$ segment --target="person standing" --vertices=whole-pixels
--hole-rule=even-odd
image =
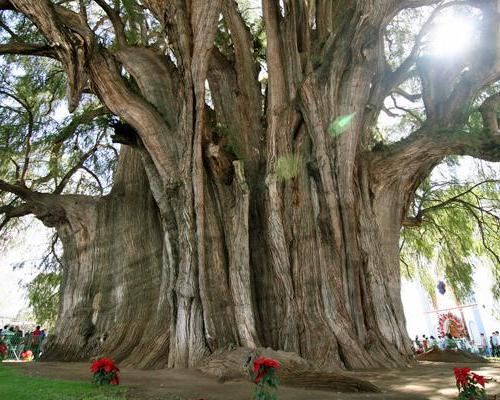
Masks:
[[[415,351],[418,353],[421,349],[422,346],[418,335],[416,335],[414,342],[415,347]]]
[[[38,359],[40,350],[41,338],[41,333],[40,326],[36,326],[36,329],[32,332],[31,337],[31,342],[32,340],[31,346],[34,359]]]
[[[429,347],[429,343],[427,338],[425,334],[421,336],[423,337],[422,343],[424,352],[426,352],[427,351]]]
[[[440,335],[439,337],[438,335],[438,346],[440,350],[445,350],[446,346],[445,339],[444,335]]]
[[[493,357],[499,357],[500,355],[500,342],[499,333],[500,332],[497,331],[493,332],[492,341],[492,353]]]

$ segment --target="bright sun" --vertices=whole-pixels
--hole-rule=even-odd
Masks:
[[[435,20],[434,27],[427,37],[426,53],[436,56],[445,57],[458,55],[467,52],[472,46],[476,32],[475,26],[472,18],[454,15],[445,15]]]

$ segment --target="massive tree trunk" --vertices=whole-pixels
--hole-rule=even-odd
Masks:
[[[112,193],[98,200],[59,198],[55,203],[64,210],[60,219],[43,220],[49,225],[56,227],[64,247],[64,267],[59,318],[55,335],[46,352],[48,358],[69,360],[84,359],[97,354],[107,354],[121,361],[142,367],[179,366],[193,365],[215,350],[231,345],[253,347],[262,345],[297,353],[324,366],[364,367],[371,365],[397,365],[410,357],[399,291],[399,268],[397,259],[400,217],[387,212],[387,200],[398,196],[385,192],[377,211],[369,199],[367,205],[358,206],[364,218],[351,222],[352,236],[348,255],[357,262],[357,269],[348,270],[338,254],[326,211],[324,189],[316,173],[305,169],[290,184],[268,183],[264,195],[255,201],[255,218],[250,222],[250,192],[239,163],[235,162],[234,178],[230,186],[206,177],[206,271],[196,271],[194,289],[180,268],[181,252],[186,250],[181,248],[177,218],[183,222],[185,207],[180,200],[171,210],[172,221],[163,220],[150,191],[139,152],[123,147]],[[279,185],[284,194],[283,201],[276,198]]]
[[[64,250],[59,317],[55,333],[46,351],[48,358],[65,360],[86,359],[90,356],[110,352],[119,359],[130,357],[145,366],[166,360],[167,356],[163,349],[168,347],[168,333],[170,316],[164,304],[165,280],[169,278],[163,274],[162,263],[163,244],[161,223],[156,205],[150,191],[140,156],[132,150],[123,148],[112,190],[110,194],[98,200],[85,198],[79,201],[61,196],[54,203],[56,208],[62,209],[61,218],[43,222],[56,228]]]
[[[64,244],[65,266],[58,331],[48,353],[70,360],[98,352],[144,367],[191,367],[212,352],[225,346],[268,347],[294,352],[324,367],[361,368],[404,365],[412,358],[400,296],[399,231],[413,192],[432,167],[448,154],[479,154],[484,158],[498,159],[498,135],[477,140],[461,133],[437,134],[444,129],[451,131],[462,126],[466,118],[464,103],[488,81],[499,63],[478,56],[469,68],[475,73],[452,87],[427,75],[422,91],[430,120],[409,138],[388,147],[373,147],[371,136],[383,102],[413,71],[415,52],[394,72],[385,63],[382,37],[386,24],[401,7],[421,4],[417,1],[320,1],[285,1],[283,11],[276,0],[263,0],[263,16],[266,26],[268,83],[264,91],[258,80],[258,64],[250,33],[232,0],[177,2],[151,0],[142,2],[165,28],[171,47],[158,49],[128,45],[118,13],[104,7],[116,30],[117,49],[104,49],[82,15],[46,1],[11,0],[4,3],[29,17],[53,46],[50,54],[64,64],[70,81],[70,106],[74,109],[87,83],[108,109],[129,125],[134,149],[124,149],[114,189],[108,197],[75,207],[57,227]],[[339,116],[354,114],[350,124],[340,136],[328,135],[329,124]],[[229,47],[214,46],[220,14],[232,37]],[[280,175],[278,164],[291,159],[289,180]],[[458,81],[464,69],[449,71]],[[100,347],[96,343],[103,333],[108,337]]]

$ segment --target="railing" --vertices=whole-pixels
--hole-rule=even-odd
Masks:
[[[22,354],[28,350],[32,352],[32,356],[34,359],[38,359],[41,353],[41,349],[44,338],[38,336],[26,335],[22,336],[17,332],[11,332],[7,331],[6,333],[2,332],[0,339],[0,344],[5,345],[4,349],[4,353],[0,355],[4,360],[9,360],[18,361],[22,360]]]

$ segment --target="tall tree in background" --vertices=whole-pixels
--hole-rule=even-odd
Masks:
[[[43,192],[23,175],[25,162],[20,165],[14,182],[0,181],[0,189],[15,196],[2,212],[12,217],[23,212],[33,213],[58,231],[64,247],[64,267],[58,327],[51,352],[70,359],[93,353],[100,334],[109,334],[103,349],[117,358],[143,366],[192,366],[214,350],[231,345],[254,347],[262,345],[295,352],[324,366],[366,367],[403,365],[411,355],[400,295],[399,242],[401,228],[415,192],[436,165],[449,155],[466,155],[500,162],[500,135],[497,118],[499,96],[494,87],[500,72],[498,0],[451,2],[425,0],[315,1],[262,0],[262,18],[248,20],[233,0],[54,1],[42,0],[0,0],[4,38],[0,53],[49,57],[65,71],[69,112],[78,112],[90,99],[121,120],[116,125],[122,148],[119,165],[109,196],[63,194],[59,183],[51,194]],[[453,58],[439,58],[422,51],[434,20],[451,7],[465,7],[478,21],[477,45]],[[422,111],[409,114],[415,119],[412,130],[400,140],[384,143],[375,127],[388,98],[421,99]],[[395,42],[401,42],[400,20],[424,20],[407,52]],[[469,118],[482,114],[479,129],[470,129]],[[268,78],[258,80],[264,70]]]

